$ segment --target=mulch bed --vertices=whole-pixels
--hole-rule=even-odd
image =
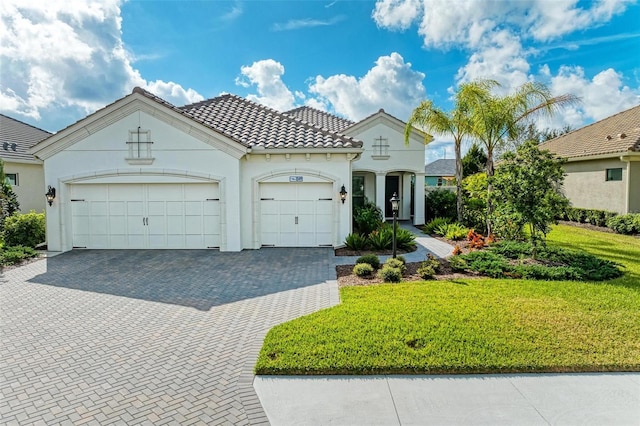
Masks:
[[[378,251],[366,250],[358,251],[349,249],[345,247],[341,248],[335,249],[335,256],[360,256],[373,253],[379,256],[384,255],[392,255],[392,249]],[[396,250],[397,254],[404,254],[412,252],[417,250],[417,246],[410,250],[398,249]]]

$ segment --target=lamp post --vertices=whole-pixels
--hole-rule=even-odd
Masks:
[[[392,197],[390,200],[392,209],[393,217],[393,229],[392,252],[392,257],[396,259],[396,226],[397,216],[399,208],[399,202],[400,200],[395,191]]]

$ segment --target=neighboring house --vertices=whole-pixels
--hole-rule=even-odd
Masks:
[[[32,148],[31,152],[44,162],[45,184],[56,188],[56,197],[47,209],[47,241],[49,250],[66,251],[75,248],[218,248],[222,251],[236,251],[264,246],[340,246],[351,230],[352,192],[352,171],[359,157],[365,155],[361,139],[324,128],[233,95],[226,95],[178,108],[138,87],[132,93],[62,130]],[[393,121],[393,132],[402,130],[402,123],[386,117],[379,120]],[[340,193],[344,185],[347,195],[343,201]],[[366,125],[375,128],[375,119]],[[390,152],[389,158],[401,155]]]
[[[352,198],[354,207],[363,205],[365,200],[373,202],[381,209],[387,219],[392,217],[391,205],[389,201],[395,192],[401,199],[398,217],[402,220],[412,220],[414,224],[424,224],[424,187],[414,183],[423,181],[424,175],[425,136],[430,137],[417,130],[412,133],[408,145],[404,143],[404,131],[406,123],[392,116],[381,109],[376,113],[356,123],[313,108],[304,106],[285,113],[311,124],[355,138],[363,142],[363,153],[352,164]]]
[[[439,159],[431,163],[430,163],[425,166],[425,185],[430,186],[450,186],[454,185],[455,179],[456,159]]]
[[[567,159],[565,166],[566,176],[563,189],[572,206],[581,208],[598,209],[620,213],[640,212],[640,106],[637,106],[541,144],[539,148],[548,150],[559,156]]]
[[[27,213],[31,210],[42,212],[45,208],[45,195],[44,176],[42,162],[27,151],[37,143],[51,135],[50,133],[4,115],[0,114],[0,156],[4,163],[4,171],[7,179],[11,184],[19,202],[21,212]]]

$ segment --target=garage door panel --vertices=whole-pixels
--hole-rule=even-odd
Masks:
[[[90,216],[106,216],[108,213],[108,203],[105,201],[95,201],[89,203],[89,212]]]
[[[205,216],[218,217],[220,216],[220,205],[219,201],[208,201],[203,204],[203,209],[204,209],[203,213]]]
[[[166,203],[163,201],[150,201],[147,205],[148,210],[147,211],[147,215],[150,216],[164,216],[166,213]]]
[[[184,213],[184,207],[183,202],[177,201],[169,201],[167,202],[166,203],[166,214],[169,216],[182,216]]]
[[[132,216],[136,216],[143,217],[144,215],[144,203],[141,201],[130,201],[126,203],[126,207],[127,215]]]
[[[109,224],[109,232],[112,234],[125,235],[128,233],[127,226],[127,221],[125,215],[121,216],[109,216],[108,220]]]
[[[108,203],[109,209],[108,211],[110,216],[125,216],[126,214],[126,203],[122,201],[111,201]]]
[[[188,201],[184,203],[185,211],[185,215],[188,216],[200,216],[203,214],[202,203],[201,201]]]

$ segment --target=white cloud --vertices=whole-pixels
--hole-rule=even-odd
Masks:
[[[132,65],[132,58],[123,45],[121,31],[120,0],[107,0],[99,2],[79,1],[66,2],[54,1],[30,3],[17,0],[5,0],[0,9],[0,61],[2,65],[2,82],[0,86],[1,108],[5,111],[39,120],[45,116],[51,126],[60,128],[69,124],[69,120],[75,120],[130,92],[136,85],[152,90],[156,89],[178,104],[203,99],[192,89],[183,89],[178,83],[158,81],[148,83]]]
[[[251,66],[245,66],[241,67],[241,72],[242,76],[236,79],[236,84],[245,87],[257,85],[258,95],[252,94],[247,96],[248,99],[270,107],[280,111],[285,111],[293,108],[295,104],[295,96],[287,87],[282,80],[282,76],[285,72],[284,66],[280,63],[272,59],[268,59],[254,62]]]
[[[408,28],[419,16],[422,11],[421,0],[383,0],[376,3],[372,16],[374,20],[379,27],[391,29],[399,29],[403,30]]]
[[[275,23],[272,27],[272,31],[284,31],[295,30],[305,28],[310,28],[322,26],[329,26],[334,25],[344,20],[346,16],[340,15],[327,20],[322,20],[309,18],[305,19],[290,20],[285,23]]]
[[[309,88],[310,93],[317,95],[321,103],[331,104],[335,112],[355,121],[359,120],[383,108],[389,113],[404,120],[408,117],[411,111],[425,97],[425,90],[422,82],[425,76],[423,73],[413,70],[410,63],[405,63],[403,57],[395,52],[387,56],[379,57],[374,67],[368,71],[366,75],[360,78],[341,74],[328,77],[317,76]]]
[[[455,147],[453,142],[449,139],[438,136],[434,136],[434,140],[426,146],[425,155],[425,164],[428,164],[439,159],[455,159]]]

